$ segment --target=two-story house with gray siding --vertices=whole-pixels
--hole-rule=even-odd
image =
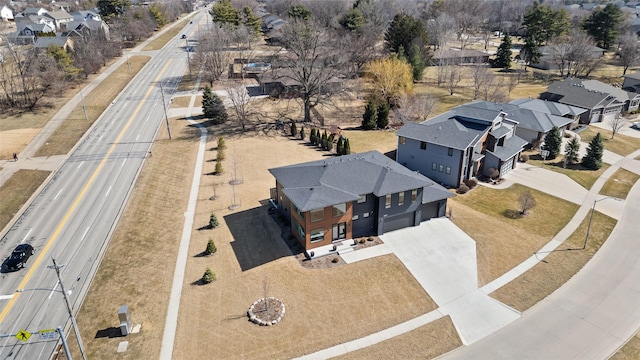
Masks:
[[[488,174],[490,167],[499,170],[501,177],[514,167],[524,146],[528,143],[515,135],[518,122],[508,117],[504,111],[472,106],[468,104],[454,108],[447,112],[421,123],[407,123],[397,131],[398,143],[396,158],[397,162],[430,178],[443,185],[451,187],[459,187],[464,180]]]
[[[420,224],[420,222],[445,215],[447,199],[455,195],[422,175],[408,169],[376,151],[372,151],[304,163],[269,169],[276,180],[276,186],[271,193],[272,200],[277,204],[278,211],[290,221],[292,233],[304,248],[308,250],[351,238],[373,235],[380,235],[386,232]]]

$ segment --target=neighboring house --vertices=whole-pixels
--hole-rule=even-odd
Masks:
[[[277,68],[258,75],[257,76],[258,81],[263,93],[273,97],[294,97],[299,95],[302,90],[302,86],[300,82],[295,79],[290,70],[283,68]],[[335,77],[328,80],[323,86],[324,91],[326,94],[339,92],[342,88],[343,81],[336,77]]]
[[[72,15],[67,12],[63,10],[58,10],[45,13],[43,16],[52,19],[55,27],[56,31],[66,31],[66,24],[74,20]]]
[[[535,110],[527,107],[521,107],[513,103],[495,103],[484,101],[475,101],[468,104],[462,105],[473,109],[476,108],[497,111],[502,111],[506,113],[508,118],[519,123],[515,129],[515,135],[533,145],[539,144],[550,130],[555,126],[560,130],[561,135],[564,135],[564,130],[569,129],[571,125],[578,122],[570,118],[553,115],[547,112]]]
[[[622,86],[622,89],[628,91],[638,93],[640,93],[640,73],[636,72],[638,73],[625,74]]]
[[[580,117],[586,110],[582,108],[545,100],[528,98],[514,100],[508,103],[517,105],[521,108],[534,110],[552,115],[564,117],[573,120],[569,128],[570,130],[578,126]]]
[[[73,20],[78,21],[91,20],[98,21],[102,21],[101,15],[93,11],[86,11],[82,10],[84,11],[78,11],[69,13],[73,16]]]
[[[558,70],[561,68],[558,64],[554,59],[554,53],[558,54],[567,51],[562,47],[568,47],[570,44],[558,44],[556,45],[540,46],[539,49],[541,55],[539,63],[530,63],[528,66],[544,70]],[[590,52],[592,53],[594,58],[602,58],[607,50],[591,45],[589,45]],[[565,61],[564,70],[567,70],[570,61]]]
[[[104,21],[100,20],[91,20],[75,21],[75,20],[67,24],[67,31],[63,32],[62,36],[82,37],[86,37],[91,36],[95,34],[103,34],[108,41],[110,38],[110,30],[108,26]]]
[[[484,175],[489,175],[489,169],[494,168],[503,176],[515,166],[520,154],[527,142],[515,135],[518,122],[507,117],[507,112],[491,109],[485,109],[468,104],[454,108],[447,112],[421,123],[406,123],[398,132],[397,162],[446,186],[457,188],[465,180]]]
[[[17,32],[20,32],[26,27],[33,24],[45,24],[51,28],[55,30],[55,24],[52,18],[42,16],[30,15],[25,17],[19,17],[15,18]]]
[[[440,65],[465,64],[487,64],[489,61],[489,54],[481,51],[471,49],[459,50],[452,50],[438,49],[435,50],[431,59],[431,65],[437,66]]]
[[[278,16],[277,15],[265,13],[261,18],[261,25],[265,38],[269,42],[277,42],[279,37],[281,36],[281,31],[284,26],[287,22]]]
[[[42,16],[48,12],[47,10],[41,7],[29,7],[22,11],[21,16],[25,17],[32,16]]]
[[[3,5],[1,9],[0,7],[0,19],[3,21],[7,21],[14,20],[14,16],[13,11],[12,9],[5,5]]]
[[[271,190],[271,198],[277,205],[278,209],[291,223],[291,232],[307,251],[337,241],[371,235],[380,235],[386,232],[416,225],[432,218],[445,216],[447,199],[455,195],[429,179],[404,167],[377,151],[361,153],[329,158],[321,160],[269,169],[276,180],[276,188]]]
[[[66,37],[62,37],[58,36],[52,37],[44,36],[46,37],[39,37],[35,39],[34,47],[39,48],[47,48],[51,45],[55,45],[61,47],[66,51],[73,51],[74,47],[73,39]]]
[[[640,103],[640,94],[626,91],[601,82],[596,80],[588,80],[572,78],[568,78],[562,81],[557,81],[551,84],[546,91],[540,95],[540,99],[558,102],[564,104],[578,107],[588,110],[580,116],[580,123],[586,124],[596,122],[606,121],[616,116],[624,111],[633,111],[637,110]]]

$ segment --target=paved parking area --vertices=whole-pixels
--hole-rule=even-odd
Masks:
[[[520,313],[495,300],[478,290],[476,254],[476,242],[446,218],[438,218],[423,222],[420,226],[407,228],[387,233],[380,237],[393,253],[398,257],[426,291],[439,306],[440,312],[450,316],[463,343],[470,344],[483,338],[520,317]]]

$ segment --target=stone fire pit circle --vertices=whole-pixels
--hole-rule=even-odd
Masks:
[[[285,314],[285,306],[282,301],[274,297],[269,297],[265,298],[262,298],[254,302],[247,311],[247,315],[250,321],[261,326],[272,326],[278,324],[282,319]],[[268,305],[268,312],[267,309],[267,303]]]

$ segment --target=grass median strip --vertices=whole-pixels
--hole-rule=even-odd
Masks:
[[[172,39],[179,33],[183,31],[183,28],[190,22],[188,17],[179,22],[147,44],[141,51],[152,51],[161,49]],[[168,26],[172,24],[166,25]]]
[[[49,175],[50,171],[34,170],[26,170],[22,169],[15,172],[0,188],[0,221],[0,229],[4,228],[18,212],[20,209],[33,194]]]
[[[593,256],[607,239],[618,221],[599,212],[595,212],[591,226],[587,245],[585,250],[555,251],[551,253],[541,262],[514,280],[494,292],[490,296],[520,311],[525,311],[549,295],[565,283],[581,269]],[[578,228],[564,243],[559,246],[558,250],[581,248],[584,244],[590,216],[586,216]]]
[[[600,194],[617,198],[621,199],[625,199],[632,186],[637,182],[640,177],[638,174],[629,171],[622,168],[619,168],[607,181],[601,190]]]
[[[640,149],[640,138],[636,138],[617,133],[613,139],[611,137],[612,131],[607,130],[591,126],[579,133],[582,142],[589,143],[597,133],[601,133],[603,139],[604,149],[611,151],[622,156],[626,156],[639,149]]]

